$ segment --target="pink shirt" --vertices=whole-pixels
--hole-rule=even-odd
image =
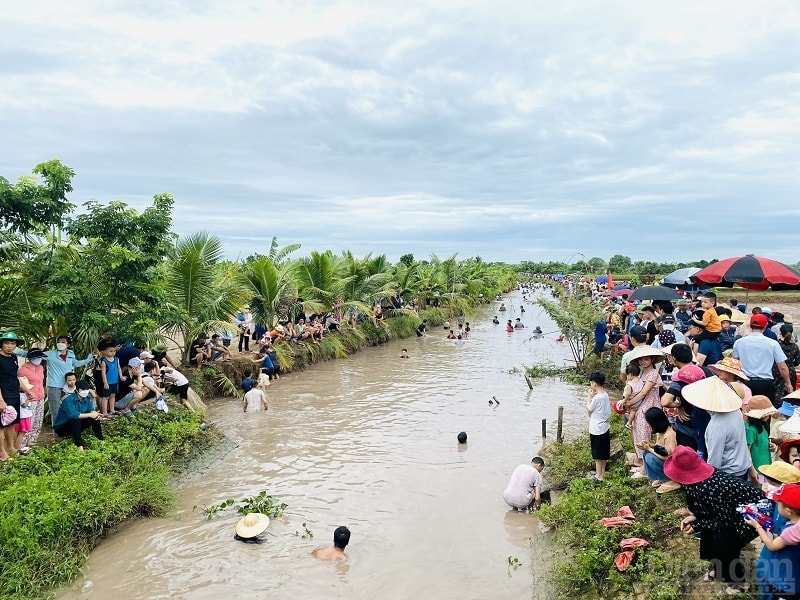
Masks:
[[[780,536],[781,540],[788,546],[792,545],[791,546],[800,544],[800,521],[784,529]]]
[[[18,377],[26,377],[29,382],[33,387],[32,392],[34,401],[39,401],[43,400],[45,396],[44,389],[44,367],[41,365],[33,365],[32,363],[28,362],[21,367],[18,372]]]

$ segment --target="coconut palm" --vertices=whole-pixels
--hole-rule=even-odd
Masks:
[[[252,296],[250,306],[255,322],[270,327],[274,325],[280,313],[290,305],[296,296],[297,286],[296,274],[297,263],[293,261],[284,261],[279,266],[274,259],[267,256],[260,256],[244,266],[239,278],[242,285]]]
[[[228,327],[235,312],[246,300],[247,292],[232,270],[223,267],[220,263],[223,256],[222,245],[219,239],[205,232],[198,232],[178,240],[166,263],[166,281],[165,290],[167,301],[164,319],[165,336],[182,349],[182,359],[186,359],[192,341],[202,332],[223,330]]]

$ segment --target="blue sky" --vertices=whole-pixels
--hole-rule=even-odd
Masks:
[[[478,255],[489,261],[561,260],[621,254],[644,260],[692,260],[754,253],[793,263],[800,260],[797,238],[800,214],[800,5],[796,1],[606,2],[393,2],[85,1],[31,1],[4,3],[0,24],[0,174],[12,180],[55,156],[77,171],[72,202],[121,200],[142,209],[157,192],[171,192],[176,198],[174,230],[183,234],[204,229],[219,235],[230,258],[267,250],[274,235],[281,245],[301,243],[300,254],[327,249],[387,255],[392,262],[408,251],[417,258]]]

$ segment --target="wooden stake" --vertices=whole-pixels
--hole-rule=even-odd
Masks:
[[[542,419],[541,423],[542,433],[542,438],[543,440],[547,438],[547,423],[546,419]]]
[[[562,432],[563,428],[563,414],[564,410],[563,406],[559,406],[558,409],[557,432],[556,438],[558,442],[562,442],[563,440]]]

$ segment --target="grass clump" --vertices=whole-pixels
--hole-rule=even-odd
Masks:
[[[50,448],[36,447],[28,456],[0,466],[0,504],[3,508],[3,517],[0,521],[0,561],[3,565],[3,576],[0,580],[0,598],[31,600],[45,597],[49,589],[67,583],[79,573],[90,551],[100,539],[127,519],[142,516],[164,516],[173,505],[174,495],[169,483],[174,464],[213,434],[210,428],[201,427],[202,416],[178,407],[171,407],[169,414],[142,412],[133,419],[119,419],[103,426],[105,441],[96,440],[91,433],[85,434],[87,451],[81,453],[69,439]]]

